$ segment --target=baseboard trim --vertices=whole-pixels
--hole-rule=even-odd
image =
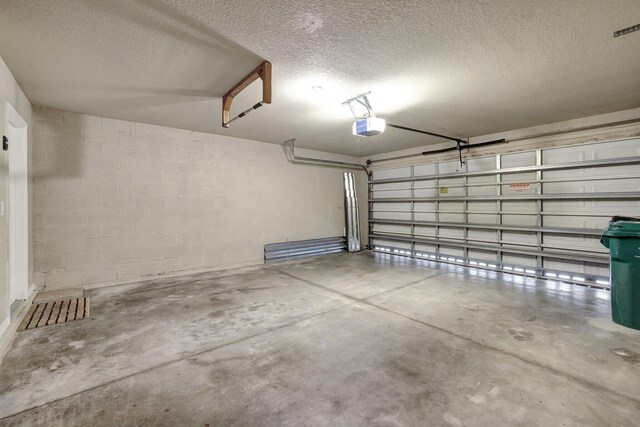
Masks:
[[[10,314],[0,325],[0,366],[6,354],[9,350],[17,333],[17,330],[19,326],[28,312],[28,308],[32,303],[37,293],[37,286],[32,285],[29,289],[30,293],[28,299],[24,301],[25,307],[20,309],[21,313],[12,320]]]
[[[225,266],[194,269],[178,270],[170,272],[157,274],[133,277],[116,281],[87,284],[81,284],[65,287],[81,287],[86,290],[125,285],[159,279],[168,278],[219,271],[230,270],[234,270],[251,267],[256,267],[264,265],[264,263],[251,261],[252,262],[241,263]],[[48,289],[58,289],[55,287],[47,288]]]
[[[10,323],[10,313],[0,324],[0,343],[2,339],[3,338],[1,338],[9,327]]]

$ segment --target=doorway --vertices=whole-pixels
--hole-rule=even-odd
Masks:
[[[8,162],[7,197],[9,227],[8,240],[8,262],[9,304],[13,305],[16,301],[27,299],[29,291],[28,278],[28,243],[29,239],[28,218],[28,167],[27,124],[8,101],[5,106],[6,116],[6,135],[8,139]]]

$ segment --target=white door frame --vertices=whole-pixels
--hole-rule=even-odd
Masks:
[[[28,276],[28,245],[29,241],[28,212],[28,169],[27,124],[8,101],[5,106],[6,116],[6,130],[9,141],[8,160],[8,176],[7,183],[9,227],[8,265],[9,281],[9,302],[11,305],[14,301],[27,299],[29,291]]]

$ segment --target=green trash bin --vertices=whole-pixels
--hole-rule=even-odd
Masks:
[[[625,217],[613,217],[601,238],[601,243],[610,250],[610,275],[612,319],[615,323],[631,328],[640,330],[640,219]]]

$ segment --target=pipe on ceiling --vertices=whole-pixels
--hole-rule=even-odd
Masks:
[[[369,171],[366,166],[361,164],[322,159],[299,156],[295,155],[295,138],[285,141],[282,145],[284,151],[289,161],[293,163],[314,165],[343,168],[362,169],[369,174]]]

